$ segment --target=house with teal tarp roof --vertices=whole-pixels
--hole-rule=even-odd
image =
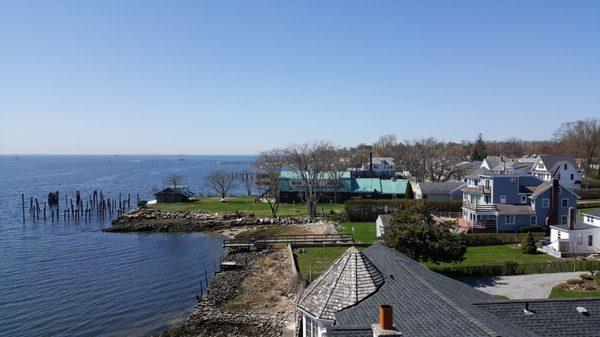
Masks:
[[[336,176],[336,174],[325,172],[320,175],[318,183],[323,192],[323,197],[328,200],[332,200],[335,198],[338,203],[349,199],[353,197],[357,197],[379,199],[386,199],[403,198],[409,187],[408,180],[401,179],[361,178],[353,178],[350,171],[345,171]],[[303,183],[301,175],[297,172],[291,171],[282,171],[280,175],[280,195],[282,202],[294,202],[300,200],[299,195],[303,190]],[[336,194],[335,184],[336,179],[339,183]]]

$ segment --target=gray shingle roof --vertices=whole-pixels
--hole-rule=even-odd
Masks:
[[[536,186],[535,189],[530,197],[533,198],[535,198],[544,192],[548,189],[552,187],[552,181],[544,181],[544,182]]]
[[[492,175],[492,171],[482,167],[474,170],[469,173],[467,177],[470,178],[477,178],[482,175],[487,176],[488,176]]]
[[[600,336],[600,300],[596,299],[587,300],[585,299],[571,299],[567,300],[551,300],[527,301],[529,304],[529,310],[533,311],[534,315],[524,315],[523,310],[526,302],[521,301],[502,301],[490,303],[477,304],[476,306],[494,315],[502,321],[510,321],[521,327],[534,332],[539,336],[551,337],[574,336],[581,337],[596,336]],[[590,315],[586,316],[580,313],[575,309],[579,306],[587,309]]]
[[[594,209],[586,210],[582,210],[581,213],[583,214],[592,215],[590,216],[600,217],[600,208],[596,208]]]
[[[501,204],[497,203],[499,204],[495,204],[499,214],[508,215],[535,215],[536,213],[532,206],[530,205],[521,205],[505,204]]]
[[[466,185],[466,183],[459,181],[450,181],[448,182],[419,182],[418,184],[422,194],[449,194],[456,189]]]
[[[579,167],[572,156],[557,156],[543,155],[539,157],[543,162],[547,170],[550,172],[555,170],[557,165],[561,163],[562,162],[567,162],[572,164],[575,168],[579,168]]]
[[[354,327],[357,333],[351,336],[372,336],[370,324],[376,322],[378,317],[378,305],[389,304],[394,307],[394,324],[405,337],[463,336],[534,336],[534,335],[509,323],[500,321],[491,314],[476,307],[472,303],[481,301],[492,300],[492,296],[479,291],[463,283],[430,271],[417,262],[384,246],[376,244],[364,250],[364,254],[385,277],[385,281],[379,290],[356,305],[345,309],[335,314],[336,323],[331,331],[333,336],[350,336],[349,334],[337,333],[339,329]]]
[[[330,320],[334,320],[334,313],[353,305],[359,302],[377,290],[383,283],[383,276],[373,265],[363,253],[358,251],[353,247],[351,247],[337,260],[318,278],[307,287],[300,298],[297,306],[317,318]]]

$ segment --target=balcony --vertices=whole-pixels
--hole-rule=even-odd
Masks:
[[[477,204],[473,204],[467,201],[463,201],[463,206],[471,210],[478,211],[486,211],[490,212],[497,211],[496,205],[492,204],[487,204],[483,205]]]
[[[474,186],[468,186],[463,189],[463,192],[474,194],[490,194],[491,192],[491,188],[490,186],[482,185],[478,185]]]

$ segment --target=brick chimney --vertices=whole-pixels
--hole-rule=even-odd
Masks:
[[[575,211],[573,207],[569,207],[568,210],[568,228],[569,230],[573,230],[575,225],[576,219],[576,215]]]
[[[373,337],[388,336],[402,336],[401,332],[394,328],[393,323],[393,308],[389,305],[379,305],[379,324],[372,324]]]
[[[549,234],[549,226],[554,225],[558,225],[558,209],[559,181],[557,178],[553,178],[552,183],[551,192],[550,209],[547,216],[545,220],[547,234]]]
[[[373,155],[372,150],[369,155],[369,172],[372,172],[373,170],[373,166],[372,162],[373,158]]]

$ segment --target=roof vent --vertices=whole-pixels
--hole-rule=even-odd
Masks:
[[[581,314],[585,316],[590,316],[590,314],[587,310],[586,308],[582,307],[577,307],[576,310]]]
[[[535,311],[531,310],[530,311],[529,304],[527,301],[525,304],[525,308],[523,310],[524,314],[528,316],[531,316],[535,314]]]

